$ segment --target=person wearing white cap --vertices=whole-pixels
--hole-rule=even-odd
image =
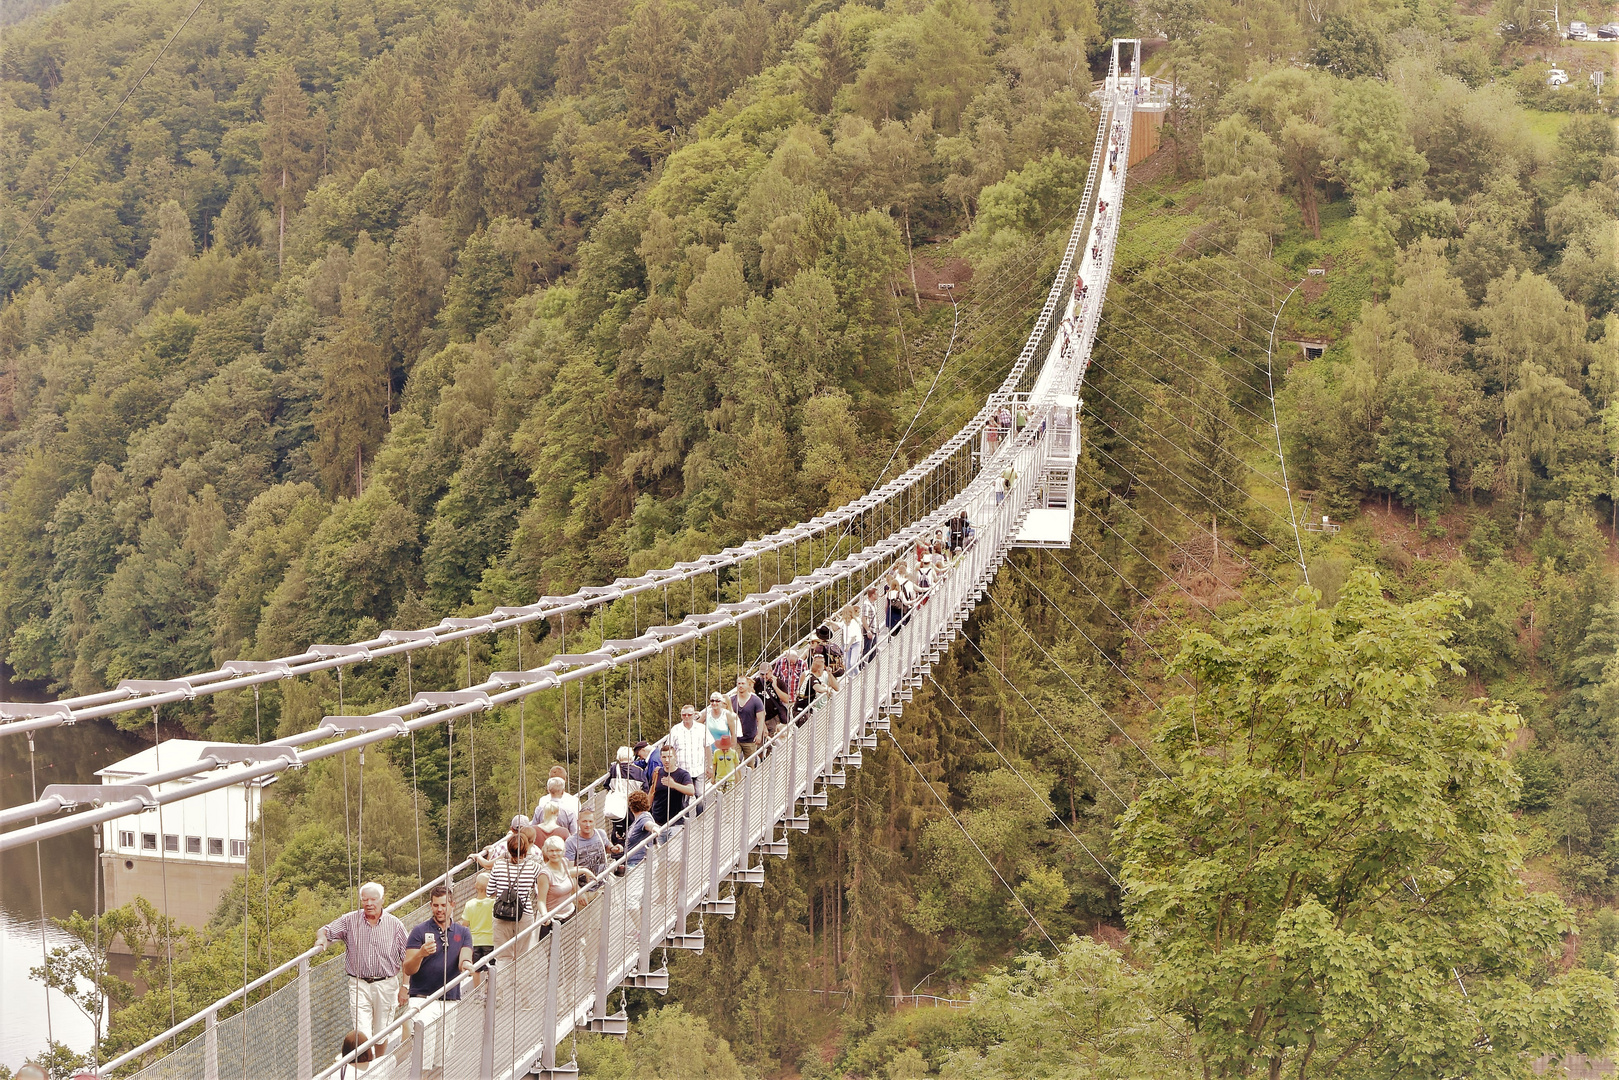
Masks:
[[[509,840],[521,829],[531,826],[530,817],[518,813],[511,820],[508,834],[500,838],[484,849],[470,854],[469,858],[486,871],[495,860],[500,857],[506,848]]]

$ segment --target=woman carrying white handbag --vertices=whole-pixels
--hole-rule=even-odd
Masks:
[[[644,788],[645,779],[642,770],[634,763],[630,749],[626,746],[620,746],[617,751],[616,760],[608,767],[607,790],[603,806],[603,814],[607,818],[611,843],[617,847],[623,844],[627,830],[629,793]]]

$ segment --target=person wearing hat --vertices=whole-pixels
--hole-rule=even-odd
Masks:
[[[489,869],[492,864],[502,853],[512,838],[522,829],[530,827],[531,823],[529,816],[519,813],[511,819],[508,833],[481,851],[472,853],[468,857],[484,870]]]
[[[628,794],[636,790],[643,790],[645,786],[645,772],[639,763],[635,761],[629,746],[620,746],[617,751],[616,759],[609,767],[607,777],[607,794],[604,806],[604,813],[607,820],[609,837],[608,842],[609,848],[621,846],[627,833],[629,818],[627,807]]]
[[[643,778],[643,787],[650,795],[652,784],[652,772],[655,763],[652,759],[653,749],[651,742],[643,740],[636,742],[632,749],[634,757],[634,764],[641,770]]]

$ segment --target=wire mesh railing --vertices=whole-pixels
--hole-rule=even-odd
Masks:
[[[652,949],[667,942],[692,947],[702,939],[688,929],[689,917],[721,902],[721,885],[746,866],[756,848],[777,849],[776,829],[807,827],[807,807],[823,797],[816,786],[837,771],[852,741],[866,737],[887,711],[895,711],[930,662],[935,642],[958,627],[1005,555],[1034,487],[1046,436],[1032,429],[1006,449],[1019,477],[1006,501],[990,508],[987,484],[971,494],[983,524],[973,542],[928,596],[836,690],[782,730],[726,783],[706,790],[622,877],[606,874],[583,909],[495,969],[482,995],[442,1006],[442,1015],[418,1004],[393,1022],[392,1031],[408,1036],[388,1050],[403,1075],[417,1076],[417,1048],[428,1050],[421,1068],[444,1067],[444,1076],[517,1076],[555,1066],[558,1047],[574,1028],[603,1018],[604,996],[634,974],[649,975]],[[141,1077],[284,1077],[308,1080],[335,1049],[353,1022],[345,976],[337,963],[312,964],[306,953],[292,982],[241,1013],[217,1022],[223,1003],[204,1019],[205,1033],[136,1074]],[[455,882],[456,907],[465,903],[472,877]],[[129,1063],[129,1054],[108,1067]]]
[[[338,1032],[338,1039],[352,1028],[340,952],[327,954],[322,961],[322,949],[313,948],[279,965],[184,1021],[100,1066],[104,1076],[138,1064],[141,1058],[200,1026],[204,1033],[136,1074],[144,1078],[197,1077],[217,1078],[297,1075],[298,1062],[285,1049],[286,1032],[300,1029],[306,1012],[312,1025],[346,1024]],[[434,886],[473,866],[469,860],[386,906],[386,910],[410,924],[421,920],[429,909],[422,899]],[[292,978],[245,1009],[223,1018],[219,1015],[256,992],[288,977]],[[454,884],[459,899],[471,891],[470,878]],[[266,1049],[279,1049],[284,1060],[274,1061]]]
[[[1084,375],[1095,318],[1087,317],[1080,349],[1050,349],[1027,428],[1002,443],[995,460],[1014,479],[999,489],[980,471],[947,498],[834,573],[812,575],[794,595],[810,595],[853,569],[868,576],[961,509],[978,525],[976,538],[928,595],[831,694],[783,729],[725,784],[702,793],[632,868],[624,858],[588,891],[589,902],[568,919],[529,931],[480,964],[488,976],[482,992],[459,1001],[416,1001],[373,1039],[390,1037],[395,1075],[418,1077],[437,1067],[445,1077],[553,1074],[561,1044],[578,1026],[611,1030],[606,998],[620,984],[658,985],[650,957],[657,946],[701,947],[701,934],[689,930],[691,914],[726,910],[721,884],[751,877],[753,852],[786,853],[777,828],[807,828],[809,807],[826,803],[817,786],[842,770],[852,742],[867,746],[932,664],[941,642],[958,629],[1007,554],[1026,508],[1034,498],[1051,435],[1046,426],[1050,393],[1070,391]],[[137,1073],[142,1077],[322,1077],[336,1073],[337,1063],[316,1072],[354,1024],[348,989],[340,966],[304,955],[291,982],[233,1016],[217,1018],[241,993],[219,1002],[181,1027],[203,1026],[203,1034]],[[719,605],[734,622],[757,614],[783,599],[780,586],[744,604]],[[589,663],[609,668],[659,654],[662,640],[649,632],[654,644]],[[1112,134],[1129,141],[1129,110],[1106,108],[1099,123],[1098,154],[1118,110],[1127,114]],[[115,1070],[181,1033],[178,1029],[108,1064]],[[686,624],[656,629],[701,637],[713,624],[688,618]],[[1109,249],[1099,268],[1105,283],[1117,226],[1097,237]],[[586,805],[600,803],[605,793],[599,781],[580,794]],[[454,883],[458,911],[472,886],[470,876]],[[259,983],[289,972],[287,964]],[[465,976],[450,986],[471,987]]]

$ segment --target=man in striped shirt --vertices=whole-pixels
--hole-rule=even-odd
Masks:
[[[356,1029],[370,1037],[390,1024],[400,990],[400,974],[408,933],[399,919],[383,910],[384,887],[375,881],[360,886],[360,910],[347,913],[317,931],[314,945],[323,949],[332,941],[342,941],[346,948],[344,959]],[[385,1050],[385,1044],[378,1044],[378,1054]]]
[[[808,668],[808,664],[802,659],[794,648],[788,648],[774,664],[772,672],[778,694],[787,715],[792,716],[799,693],[802,680]]]

